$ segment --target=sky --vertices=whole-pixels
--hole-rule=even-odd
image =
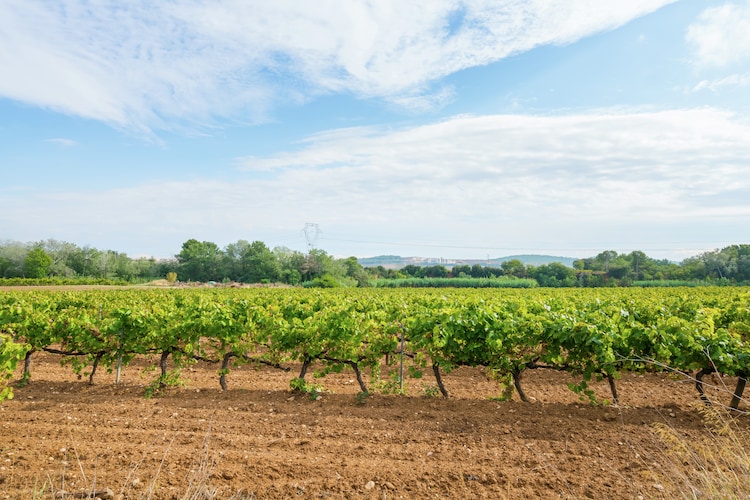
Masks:
[[[337,257],[393,255],[453,258],[492,258],[529,253],[588,258],[605,250],[646,252],[650,257],[676,260],[750,240],[750,0],[414,0],[241,1],[237,0],[1,0],[0,5],[0,241],[30,242],[53,239],[140,256],[173,257],[191,237],[224,246],[242,239],[306,252],[311,245]]]

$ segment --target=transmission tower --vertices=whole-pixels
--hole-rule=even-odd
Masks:
[[[308,251],[315,249],[316,245],[321,233],[320,226],[316,223],[306,223],[303,232],[304,232],[308,247]]]

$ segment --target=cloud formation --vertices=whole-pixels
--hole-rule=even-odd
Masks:
[[[745,0],[738,3],[727,3],[723,5],[706,9],[692,25],[687,30],[686,38],[693,51],[696,64],[703,67],[716,68],[723,68],[736,64],[750,62],[750,1]]]
[[[744,87],[750,86],[750,73],[743,74],[734,74],[713,80],[703,80],[696,85],[692,90],[696,92],[703,90],[708,90],[715,92],[725,88]]]
[[[0,3],[0,56],[0,96],[146,133],[156,129],[209,126],[221,118],[247,122],[262,121],[278,102],[300,102],[324,93],[347,92],[361,98],[382,98],[402,106],[424,109],[448,99],[452,90],[441,86],[440,78],[466,68],[486,64],[546,44],[567,44],[601,31],[612,29],[675,0],[631,0],[627,2],[603,2],[599,0],[495,1],[482,0],[402,2],[397,0],[318,2],[238,2],[231,0],[176,0],[168,2],[63,0],[53,3],[30,0],[6,0]]]
[[[300,149],[263,158],[238,159],[248,178],[230,182],[207,180],[156,183],[98,192],[4,194],[0,199],[0,227],[9,228],[11,234],[35,234],[97,245],[97,231],[108,232],[105,246],[166,256],[188,238],[196,237],[224,244],[241,239],[261,239],[271,245],[288,243],[274,236],[312,221],[321,224],[326,251],[339,255],[362,255],[361,251],[335,239],[365,240],[373,228],[384,241],[438,244],[472,251],[451,250],[453,256],[479,255],[510,246],[541,250],[560,248],[555,242],[567,241],[566,254],[576,253],[571,241],[601,250],[627,244],[629,250],[646,249],[650,255],[675,257],[677,250],[701,241],[734,241],[750,215],[746,199],[750,199],[750,127],[730,113],[709,108],[650,112],[604,112],[570,115],[532,116],[518,115],[458,116],[435,124],[392,130],[365,128],[335,130],[310,137]],[[678,235],[656,252],[643,241],[664,241],[664,228]],[[130,237],[119,243],[110,228]],[[701,226],[711,228],[697,235],[691,228]],[[399,252],[398,246],[383,251]],[[61,234],[48,234],[51,227]]]

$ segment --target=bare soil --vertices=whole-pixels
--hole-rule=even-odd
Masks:
[[[672,498],[675,493],[665,489],[660,462],[666,448],[653,431],[654,423],[666,423],[690,441],[705,432],[698,396],[690,380],[665,374],[625,374],[618,382],[621,406],[593,406],[568,389],[569,374],[542,370],[529,371],[524,377],[525,390],[532,403],[491,401],[501,390],[481,369],[461,368],[443,377],[451,398],[429,397],[435,385],[433,378],[407,379],[407,395],[372,394],[362,402],[353,373],[347,372],[309,381],[322,384],[326,390],[319,399],[289,392],[289,382],[299,368],[286,372],[267,367],[241,367],[230,372],[228,391],[220,391],[216,366],[199,363],[183,371],[184,387],[169,387],[159,396],[146,400],[144,390],[156,373],[143,373],[145,359],[124,368],[120,385],[114,384],[114,374],[100,373],[93,387],[59,364],[59,356],[35,353],[30,385],[15,389],[15,399],[0,404],[0,499],[61,498],[63,492],[84,498],[96,491],[101,498],[375,498]],[[606,382],[594,385],[598,397],[611,398]]]

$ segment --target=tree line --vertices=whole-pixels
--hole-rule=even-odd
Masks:
[[[0,242],[0,278],[41,278],[121,280],[131,282],[140,282],[163,278],[173,273],[180,282],[196,282],[282,283],[291,285],[308,284],[319,286],[366,286],[370,277],[354,256],[338,260],[321,249],[312,249],[305,254],[285,247],[268,248],[264,242],[240,240],[223,248],[212,242],[190,239],[183,243],[181,251],[172,258],[166,259],[144,258],[129,258],[127,254],[110,250],[101,250],[86,246],[80,247],[72,243],[50,239],[32,243],[22,243],[11,241]]]
[[[0,242],[0,278],[38,278],[57,277],[67,279],[95,278],[124,280],[130,282],[149,281],[170,275],[183,282],[212,282],[267,283],[329,287],[365,287],[376,279],[436,278],[521,278],[534,280],[542,287],[645,286],[649,284],[669,282],[674,283],[708,282],[714,284],[750,284],[750,244],[733,245],[688,258],[679,263],[651,258],[641,251],[623,253],[607,250],[593,257],[576,260],[572,268],[557,262],[537,266],[527,265],[516,259],[503,262],[498,268],[477,264],[448,267],[441,265],[426,266],[408,265],[399,269],[387,269],[382,266],[364,268],[355,257],[335,258],[322,249],[311,249],[306,253],[283,247],[269,248],[264,242],[240,240],[223,248],[212,242],[190,239],[183,243],[180,252],[170,259],[132,258],[123,253],[49,239],[34,243]]]

